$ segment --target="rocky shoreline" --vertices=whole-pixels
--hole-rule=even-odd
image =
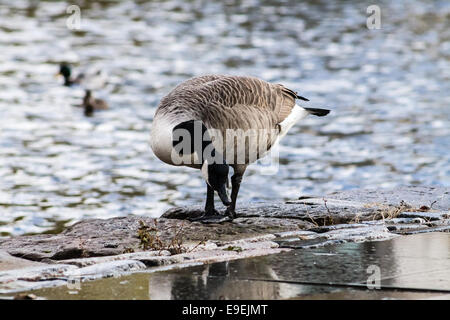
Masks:
[[[0,294],[10,294],[39,288],[73,284],[84,281],[127,274],[138,271],[152,272],[195,265],[274,254],[293,249],[305,249],[352,241],[356,242],[385,240],[405,234],[439,231],[450,232],[450,188],[409,186],[393,189],[378,189],[337,192],[321,197],[304,198],[283,203],[240,204],[237,212],[238,218],[232,221],[212,221],[205,223],[191,220],[200,215],[201,207],[175,208],[169,210],[157,219],[132,215],[104,220],[98,219],[82,220],[56,235],[19,236],[0,240]]]

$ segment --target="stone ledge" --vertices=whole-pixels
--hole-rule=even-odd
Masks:
[[[159,219],[136,216],[119,217],[105,220],[95,219],[80,221],[57,235],[22,236],[0,240],[1,266],[4,271],[0,271],[0,293],[14,292],[49,286],[68,284],[75,278],[83,281],[125,274],[137,271],[154,271],[277,253],[288,250],[313,248],[345,242],[377,241],[389,239],[404,234],[435,231],[450,232],[449,209],[450,205],[449,188],[423,187],[405,187],[391,190],[359,190],[334,193],[324,197],[309,198],[281,203],[240,204],[238,218],[230,222],[204,224],[187,220],[202,214],[200,207],[178,208],[170,209]],[[184,253],[174,254],[166,250],[143,251],[137,234],[141,221],[150,226],[156,224],[160,241],[169,241],[180,233]]]

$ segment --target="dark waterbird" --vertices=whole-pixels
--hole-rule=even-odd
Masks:
[[[108,109],[108,105],[104,100],[93,97],[92,89],[99,89],[105,86],[106,81],[106,77],[104,73],[100,70],[96,70],[84,71],[80,73],[75,77],[72,77],[72,69],[70,65],[66,63],[61,63],[59,69],[58,75],[63,76],[64,80],[64,85],[67,86],[79,85],[81,87],[85,89],[85,95],[81,107],[83,107],[85,116],[92,116],[95,110],[103,110]]]
[[[82,74],[75,78],[72,77],[72,70],[70,66],[68,64],[62,63],[61,65],[60,63],[59,71],[57,74],[57,75],[61,75],[64,79],[64,85],[67,86],[71,86],[75,84],[79,84],[82,78]]]
[[[61,63],[59,67],[59,71],[56,75],[61,75],[64,79],[64,85],[67,86],[79,85],[85,89],[96,90],[101,88],[105,86],[106,82],[106,74],[102,69],[94,68],[85,69],[80,72],[75,76],[73,76],[72,67],[67,63]]]
[[[108,104],[104,100],[96,98],[93,97],[91,90],[86,90],[85,93],[85,97],[84,95],[82,107],[84,108],[84,115],[87,116],[92,116],[95,110],[104,110],[108,109]]]

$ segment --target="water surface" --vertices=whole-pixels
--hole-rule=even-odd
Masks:
[[[59,231],[66,225],[85,218],[104,218],[130,214],[158,216],[169,207],[203,203],[205,195],[205,186],[198,172],[188,168],[171,167],[157,160],[149,148],[149,133],[154,112],[161,97],[177,84],[190,77],[208,73],[219,73],[256,76],[266,80],[284,84],[310,99],[310,107],[329,107],[334,111],[325,118],[309,118],[291,130],[280,147],[280,166],[276,175],[262,177],[256,167],[250,167],[244,179],[239,201],[280,201],[313,194],[318,195],[338,190],[368,187],[392,187],[406,184],[450,186],[450,80],[450,5],[447,1],[379,2],[382,15],[380,31],[366,28],[366,7],[372,3],[355,4],[349,1],[308,2],[259,0],[245,1],[112,1],[86,2],[81,8],[81,31],[66,28],[68,2],[60,1],[0,1],[0,236]],[[97,94],[108,100],[111,109],[86,119],[78,107],[83,93],[81,89],[64,87],[54,76],[61,61],[73,62],[75,71],[87,66],[99,67],[110,75],[108,87]]]

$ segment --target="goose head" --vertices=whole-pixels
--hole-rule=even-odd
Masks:
[[[71,68],[68,64],[64,63],[61,63],[60,66],[58,75],[60,75],[64,77],[64,85],[66,86],[70,86],[71,84]]]
[[[215,150],[212,140],[204,123],[198,120],[189,120],[180,123],[173,127],[172,132],[172,147],[177,151],[180,156],[196,154],[201,162],[201,173],[208,186],[217,192],[222,202],[225,206],[229,206],[231,202],[227,193],[228,178],[229,172],[229,167],[221,153]]]
[[[210,165],[206,159],[203,164],[201,169],[202,175],[206,182],[212,189],[216,191],[220,198],[222,202],[225,206],[229,206],[231,203],[226,188],[228,184],[229,165],[225,163],[220,164],[218,163],[211,163]]]
[[[93,115],[94,108],[90,100],[91,98],[91,90],[85,90],[85,95],[83,99],[83,101],[84,115],[89,117]]]
[[[85,95],[83,99],[83,103],[86,104],[88,103],[90,98],[91,98],[92,94],[92,91],[90,89],[86,89],[85,91]]]

